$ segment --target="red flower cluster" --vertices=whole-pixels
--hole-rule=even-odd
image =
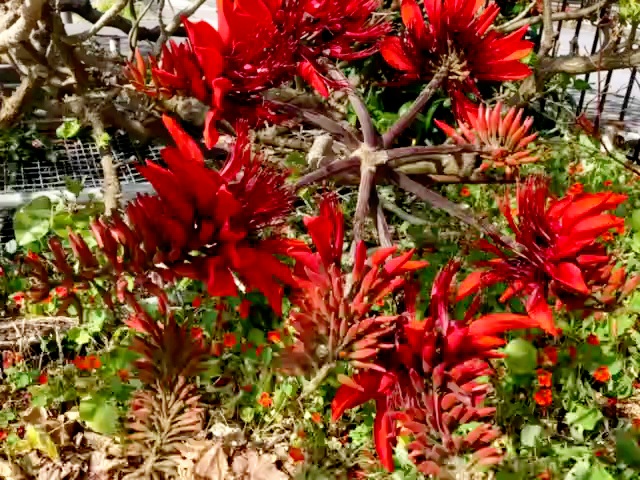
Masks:
[[[161,154],[167,168],[151,162],[138,168],[156,190],[157,195],[141,195],[127,206],[128,225],[116,215],[111,219],[99,219],[92,224],[92,230],[100,248],[117,271],[130,270],[141,273],[156,269],[167,281],[177,277],[188,277],[206,282],[210,296],[235,296],[238,289],[234,273],[247,289],[262,291],[276,312],[281,310],[282,284],[293,284],[293,277],[289,268],[275,258],[275,254],[284,254],[297,243],[278,237],[260,238],[263,229],[280,223],[290,211],[294,198],[292,190],[285,184],[286,174],[268,165],[261,158],[252,156],[246,125],[240,127],[233,152],[222,170],[216,171],[205,166],[204,158],[196,143],[170,117],[165,117],[165,123],[176,143],[176,147],[166,147]],[[124,247],[129,254],[124,259],[118,249]],[[86,251],[83,246],[78,253]]]
[[[86,356],[79,356],[74,359],[73,363],[79,371],[89,371],[100,368],[102,364],[98,356],[92,355]]]
[[[523,109],[518,110],[513,107],[504,115],[502,115],[502,104],[498,103],[492,109],[482,104],[476,112],[472,111],[467,113],[467,122],[460,122],[459,127],[460,133],[445,123],[438,120],[434,121],[443,131],[457,143],[463,145],[470,144],[487,149],[482,169],[492,168],[505,168],[507,175],[511,175],[520,165],[535,162],[539,159],[526,147],[535,140],[538,134],[527,134],[533,123],[533,118],[529,117],[522,121]]]
[[[205,126],[205,142],[210,149],[217,141],[216,121],[224,118],[231,121],[241,118],[272,118],[273,114],[258,94],[270,88],[277,87],[299,75],[323,95],[328,95],[328,85],[338,85],[327,78],[327,68],[321,59],[325,57],[347,60],[367,57],[376,51],[378,38],[390,31],[387,22],[374,22],[369,18],[379,5],[379,0],[218,0],[218,29],[205,22],[189,22],[186,18],[182,20],[187,32],[189,43],[178,44],[172,41],[164,47],[160,64],[154,58],[150,59],[153,88],[146,84],[147,67],[141,56],[137,54],[136,63],[129,65],[127,72],[129,79],[136,88],[151,95],[170,96],[177,93],[196,98],[210,107]],[[356,43],[364,48],[354,49]]]
[[[465,119],[470,103],[464,93],[471,93],[479,97],[476,81],[507,81],[524,79],[531,74],[530,68],[521,62],[533,49],[533,43],[523,40],[527,26],[504,36],[491,28],[499,12],[499,6],[492,2],[487,5],[476,0],[423,0],[428,24],[416,0],[402,0],[401,13],[406,30],[401,37],[392,36],[384,39],[381,46],[381,53],[388,64],[401,72],[406,82],[430,78],[446,61],[449,71],[445,86],[455,103],[454,108],[459,119]]]
[[[304,370],[328,360],[346,359],[356,368],[382,370],[375,360],[381,351],[392,347],[393,333],[398,316],[377,316],[371,309],[405,284],[408,274],[426,266],[427,262],[411,260],[413,250],[394,257],[397,247],[381,248],[368,258],[365,244],[361,241],[356,248],[355,263],[351,272],[345,273],[341,265],[344,231],[344,220],[335,196],[329,195],[321,202],[319,216],[305,218],[304,222],[316,248],[316,252],[300,251],[292,255],[297,259],[297,276],[305,280],[291,299],[294,305],[289,321],[297,333],[294,344],[286,349],[283,353],[287,368]]]
[[[473,319],[480,302],[476,302],[463,320],[458,321],[451,318],[449,313],[452,282],[459,267],[459,263],[450,263],[436,278],[432,289],[430,317],[423,321],[415,320],[408,314],[401,316],[391,346],[378,357],[376,362],[381,368],[363,371],[348,379],[344,379],[332,403],[332,416],[335,421],[347,410],[373,399],[376,403],[376,418],[374,428],[376,447],[382,463],[389,470],[393,469],[392,446],[398,430],[411,435],[415,440],[408,446],[411,457],[423,473],[437,476],[441,466],[447,458],[466,452],[475,452],[476,460],[483,464],[491,464],[500,460],[500,453],[489,445],[500,434],[487,420],[494,412],[493,408],[482,406],[491,384],[477,381],[479,377],[489,375],[493,372],[486,359],[502,356],[493,349],[505,344],[501,336],[507,330],[529,328],[537,323],[527,316],[506,313],[492,314]],[[470,433],[464,436],[454,433],[458,426],[472,421],[482,422]]]
[[[539,327],[551,334],[557,334],[552,311],[547,301],[552,297],[571,309],[583,308],[599,294],[601,302],[612,299],[609,286],[614,281],[616,288],[623,283],[612,274],[614,270],[611,256],[598,239],[610,230],[622,232],[624,228],[624,219],[608,213],[626,200],[626,196],[609,192],[591,194],[581,193],[557,199],[551,197],[546,180],[539,177],[531,177],[517,190],[517,211],[512,211],[507,196],[501,208],[514,234],[514,242],[510,243],[497,235],[492,236],[493,243],[482,240],[479,247],[496,258],[477,264],[482,268],[466,278],[459,290],[458,299],[477,292],[482,288],[502,282],[508,285],[501,298],[503,302],[515,296],[526,299],[525,306],[530,316],[538,321]]]

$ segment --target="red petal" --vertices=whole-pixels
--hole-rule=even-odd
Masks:
[[[537,320],[529,316],[509,313],[497,313],[486,315],[472,322],[468,330],[469,334],[473,337],[500,334],[510,330],[536,328],[539,324]]]
[[[167,115],[163,115],[162,119],[165,126],[172,137],[177,147],[185,158],[199,163],[204,164],[204,157],[198,145],[188,133],[182,129],[177,121],[173,118]]]
[[[581,271],[579,267],[572,263],[566,262],[557,265],[553,270],[552,274],[555,280],[559,281],[564,285],[576,291],[585,295],[588,295],[590,291],[585,282]]]
[[[419,67],[414,64],[409,56],[405,51],[401,39],[397,37],[391,36],[382,40],[380,48],[380,52],[387,63],[392,67],[398,70],[406,72],[414,73],[419,71]]]
[[[482,280],[483,275],[485,272],[479,270],[473,272],[466,277],[459,285],[456,297],[456,301],[460,301],[468,296],[479,292],[483,285]]]
[[[306,60],[298,64],[298,71],[299,75],[321,95],[326,98],[330,95],[327,87],[326,81],[323,77],[317,70],[309,61]]]
[[[552,311],[542,293],[540,287],[537,287],[527,300],[525,305],[527,312],[531,318],[535,319],[538,324],[539,328],[552,335],[557,336],[558,332],[555,326]]]
[[[383,398],[376,401],[376,415],[374,423],[374,441],[381,464],[391,473],[394,469],[392,441],[395,436],[394,422],[388,412],[387,401]]]

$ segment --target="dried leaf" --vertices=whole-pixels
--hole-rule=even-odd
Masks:
[[[253,450],[247,450],[244,454],[236,456],[233,461],[231,468],[233,472],[239,480],[288,480],[289,477],[283,472],[279,470],[274,463],[274,459],[271,455],[259,454]]]
[[[194,480],[225,480],[229,471],[228,456],[225,451],[221,442],[217,442],[202,454],[200,458],[194,466]]]

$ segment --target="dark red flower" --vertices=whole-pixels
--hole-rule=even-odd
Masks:
[[[40,385],[44,385],[48,383],[48,374],[45,372],[41,372],[38,377],[38,382]]]
[[[157,271],[166,280],[187,277],[206,282],[209,295],[217,297],[238,295],[238,279],[248,291],[256,290],[263,293],[275,311],[280,312],[283,285],[295,283],[290,268],[275,257],[302,243],[276,236],[264,237],[264,229],[280,224],[291,210],[295,197],[290,186],[285,184],[286,174],[251,153],[246,124],[239,126],[237,139],[232,154],[222,170],[216,171],[205,166],[204,158],[196,143],[170,117],[165,117],[165,123],[177,145],[163,149],[162,156],[167,168],[150,161],[138,168],[154,187],[157,195],[141,195],[127,205],[128,225],[117,216],[93,222],[92,227],[100,248],[117,270],[125,268],[118,256],[118,244],[123,245],[130,251],[126,268],[143,274],[150,269]],[[152,293],[166,297],[163,290],[157,289]]]
[[[332,402],[332,418],[336,421],[345,411],[370,400],[376,400],[376,412],[374,434],[377,452],[383,465],[389,470],[393,470],[392,447],[398,425],[408,429],[416,440],[409,445],[410,454],[423,473],[437,475],[440,468],[426,452],[434,448],[434,442],[439,443],[439,456],[455,455],[464,450],[471,450],[477,452],[479,461],[490,463],[501,457],[495,449],[485,450],[498,434],[490,425],[484,423],[472,434],[458,438],[452,434],[458,424],[470,421],[481,421],[495,410],[482,405],[491,384],[477,382],[478,377],[492,374],[492,370],[486,359],[503,356],[494,350],[506,343],[500,335],[509,330],[534,327],[536,322],[527,316],[505,313],[487,315],[473,320],[478,304],[469,310],[464,320],[453,320],[449,313],[452,281],[459,267],[459,263],[450,263],[435,279],[431,296],[431,316],[423,321],[413,320],[407,314],[401,317],[392,349],[384,350],[376,361],[383,369],[370,369],[357,374],[352,378],[341,377],[342,383]]]
[[[416,0],[401,0],[401,16],[406,29],[401,37],[391,36],[383,40],[380,50],[387,63],[401,72],[406,81],[429,79],[445,62],[450,66],[445,86],[453,98],[458,118],[465,119],[465,110],[470,102],[463,93],[472,93],[479,97],[476,81],[506,81],[523,79],[531,75],[531,69],[520,61],[533,51],[533,43],[522,40],[529,26],[523,27],[506,36],[491,28],[500,11],[498,5],[492,2],[487,5],[476,0],[424,0],[426,19]]]
[[[598,337],[594,334],[590,334],[587,338],[587,340],[586,340],[588,344],[596,346],[600,345],[600,341]]]
[[[299,75],[324,96],[328,96],[328,87],[341,85],[327,77],[328,68],[323,59],[330,58],[349,60],[366,57],[377,51],[378,39],[390,30],[387,21],[373,20],[371,15],[379,6],[379,0],[218,0],[218,30],[208,23],[183,20],[189,42],[179,44],[173,41],[163,47],[161,61],[150,58],[152,86],[147,85],[147,64],[138,52],[135,61],[125,71],[135,88],[153,96],[179,94],[194,97],[210,107],[205,124],[205,142],[210,149],[218,139],[216,121],[223,119],[233,122],[238,119],[278,119],[269,104],[259,95],[270,88],[277,87]]]
[[[529,315],[538,320],[540,328],[551,334],[557,334],[552,311],[547,301],[553,297],[570,308],[581,308],[599,292],[603,292],[611,277],[612,258],[597,240],[606,232],[613,229],[619,232],[624,229],[624,219],[608,213],[626,200],[626,196],[609,192],[571,195],[558,199],[551,197],[547,180],[537,177],[531,177],[517,189],[517,211],[512,211],[507,196],[501,208],[514,235],[514,242],[510,244],[497,234],[491,236],[493,243],[481,241],[480,248],[493,255],[494,259],[478,263],[481,269],[468,276],[460,287],[457,298],[463,298],[489,285],[505,282],[508,286],[500,299],[505,301],[512,297],[517,296],[525,299],[525,306]]]

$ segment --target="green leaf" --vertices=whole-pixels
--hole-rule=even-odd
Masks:
[[[252,328],[249,332],[247,337],[248,341],[252,343],[257,346],[257,345],[261,345],[265,343],[265,335],[263,331],[255,328]]]
[[[586,477],[590,480],[614,480],[614,477],[611,476],[604,467],[600,466],[594,466],[590,471],[589,475]]]
[[[65,119],[63,123],[56,129],[56,137],[63,139],[69,139],[73,138],[78,135],[81,129],[81,125],[78,119],[74,118]]]
[[[246,423],[251,423],[255,416],[255,409],[251,407],[245,407],[241,410],[240,415],[241,419]]]
[[[84,328],[78,327],[73,327],[68,331],[66,335],[69,340],[75,343],[79,346],[83,346],[91,342],[91,336],[88,331]]]
[[[25,434],[25,438],[31,448],[39,451],[53,460],[57,460],[59,456],[56,445],[48,434],[41,431],[32,425],[27,425]]]
[[[74,196],[78,197],[84,187],[83,182],[84,181],[67,177],[65,179],[65,185],[68,191],[74,195]]]
[[[583,91],[590,90],[591,86],[589,82],[582,79],[577,79],[577,77],[574,81],[573,87],[577,90],[579,91]]]
[[[98,433],[107,434],[111,434],[115,432],[118,421],[118,412],[115,406],[107,401],[103,398],[89,398],[81,401],[79,407],[79,412],[81,420],[85,421],[91,429]]]
[[[631,432],[625,431],[619,431],[616,436],[616,456],[618,460],[629,466],[636,467],[640,467],[640,445],[638,441],[637,435],[633,435]]]
[[[31,243],[36,242],[45,236],[49,231],[51,226],[52,206],[51,200],[45,196],[36,198],[28,204],[20,208],[16,213],[14,217],[14,228],[16,240],[20,246],[25,246]]]
[[[589,431],[594,429],[598,423],[603,417],[601,411],[595,408],[589,408],[582,406],[577,406],[575,411],[569,412],[566,416],[567,423],[571,426],[578,426],[585,430]]]
[[[522,429],[521,436],[521,442],[523,446],[530,447],[535,447],[540,439],[543,430],[540,425],[527,425]]]
[[[537,366],[537,350],[531,343],[521,338],[518,338],[511,341],[505,348],[505,352],[506,356],[505,361],[511,372],[515,374],[525,374],[533,372]]]

